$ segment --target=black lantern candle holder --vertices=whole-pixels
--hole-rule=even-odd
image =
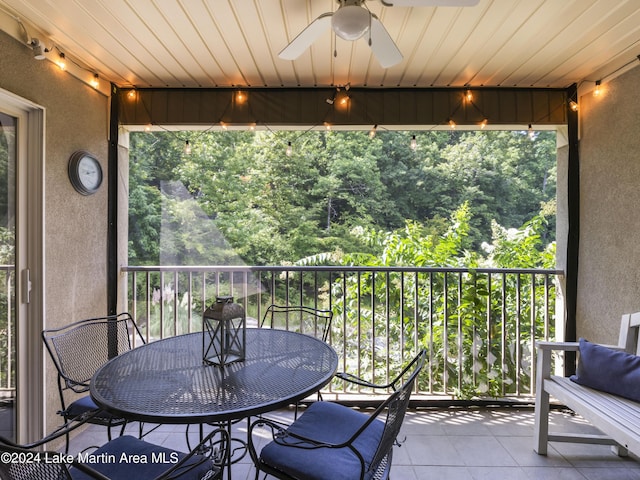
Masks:
[[[216,302],[204,311],[203,318],[203,363],[222,367],[230,363],[244,360],[245,356],[246,332],[246,316],[242,305],[233,302],[233,296],[216,297]]]

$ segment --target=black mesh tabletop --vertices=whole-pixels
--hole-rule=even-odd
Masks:
[[[203,423],[236,419],[271,411],[302,399],[326,385],[336,372],[338,361],[336,353],[329,345],[313,337],[289,331],[251,328],[246,330],[246,357],[244,361],[228,364],[222,369],[217,366],[203,364],[203,351],[202,332],[168,338],[141,346],[116,357],[99,369],[91,381],[91,396],[98,405],[111,412],[131,420],[158,423]]]

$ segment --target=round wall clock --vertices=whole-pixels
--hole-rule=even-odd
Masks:
[[[73,153],[69,159],[68,170],[69,179],[74,188],[82,195],[90,195],[96,192],[99,188],[103,179],[103,175],[101,165],[95,156],[85,151],[80,150]]]

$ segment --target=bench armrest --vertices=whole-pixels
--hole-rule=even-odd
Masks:
[[[562,342],[540,341],[536,342],[536,346],[539,351],[554,351],[558,350],[563,351],[579,351],[579,342]]]
[[[562,342],[540,341],[536,342],[536,347],[540,350],[557,351],[555,350],[564,351],[579,351],[579,342]],[[624,351],[624,347],[617,345],[612,345],[598,344],[611,349]]]
[[[537,389],[542,387],[541,379],[550,378],[551,374],[551,353],[554,351],[562,351],[566,352],[571,351],[579,351],[579,342],[561,342],[539,341],[536,344],[538,354],[537,361],[537,374],[538,378],[537,383]],[[617,350],[624,351],[624,347],[616,345],[601,345],[605,347]]]

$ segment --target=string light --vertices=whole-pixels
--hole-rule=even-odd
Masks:
[[[484,118],[480,124],[480,128],[482,129],[486,129],[484,128],[486,127],[488,123],[488,119],[486,118]]]
[[[531,140],[533,140],[535,135],[534,131],[532,127],[532,124],[529,124],[528,127],[528,135]]]
[[[136,91],[134,90],[129,90],[127,93],[127,95],[128,99],[132,100],[136,98]]]
[[[473,99],[473,95],[471,91],[472,90],[468,90],[470,89],[466,90],[465,97],[467,101],[467,102],[471,103]]]
[[[93,78],[91,81],[91,86],[92,86],[96,89],[98,89],[100,83],[99,80],[99,76],[96,72],[96,74],[94,74]]]
[[[189,155],[191,154],[191,146],[189,140],[186,140],[185,143],[184,150],[184,154]]]
[[[377,131],[377,124],[372,127],[372,128],[369,132],[369,138],[373,139],[376,135]]]
[[[410,143],[410,147],[414,152],[417,148],[417,142],[416,137],[417,136],[413,135],[411,140]]]
[[[572,111],[578,111],[579,107],[577,102],[572,100],[571,100],[569,104],[570,107]]]
[[[449,119],[448,122],[451,129],[455,129],[456,128],[456,124],[454,120],[453,119]]]
[[[61,70],[65,70],[66,68],[66,58],[64,53],[62,52],[60,52],[58,61],[57,62],[58,65]]]
[[[244,104],[247,100],[248,97],[246,93],[240,90],[241,91],[237,91],[235,98],[236,98],[236,102],[239,104]]]
[[[291,141],[289,141],[286,150],[286,155],[290,157],[291,156],[293,151],[292,150],[292,145]]]
[[[599,96],[601,93],[601,80],[597,80],[595,83],[595,88],[593,94],[595,96]]]

